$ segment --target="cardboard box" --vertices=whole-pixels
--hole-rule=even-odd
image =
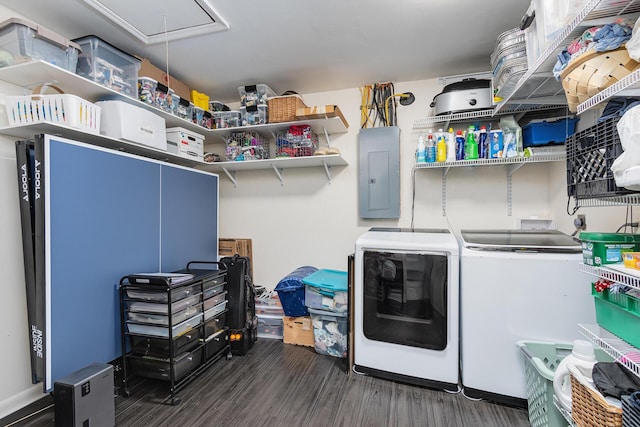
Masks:
[[[146,58],[139,58],[141,61],[141,66],[138,73],[138,76],[143,77],[149,77],[169,87],[175,91],[175,93],[183,99],[189,100],[191,99],[190,92],[190,88],[185,84],[154,65]]]
[[[220,257],[230,257],[236,254],[247,257],[251,260],[253,265],[252,250],[252,243],[251,239],[241,239],[223,238],[219,238],[219,247],[218,251]]]
[[[314,347],[314,337],[312,324],[310,316],[294,317],[284,316],[284,325],[283,342],[287,344],[302,345],[300,346]]]
[[[344,125],[348,128],[348,123],[341,112],[337,105],[327,105],[323,106],[319,106],[300,108],[296,109],[296,120],[330,118],[339,116]]]

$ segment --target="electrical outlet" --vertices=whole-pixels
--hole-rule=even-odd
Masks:
[[[577,230],[586,230],[587,225],[586,222],[586,216],[583,214],[578,214],[575,220],[574,219],[574,224]]]

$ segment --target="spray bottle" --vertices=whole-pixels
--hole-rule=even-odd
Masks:
[[[478,159],[478,144],[475,138],[475,130],[474,126],[469,126],[467,134],[467,140],[465,150],[465,159],[470,160],[474,160]]]
[[[489,143],[487,137],[488,137],[486,127],[484,125],[480,127],[479,139],[478,144],[479,158],[484,159],[488,158],[489,148]]]
[[[423,135],[420,135],[417,147],[416,158],[417,162],[420,163],[426,162],[426,148],[424,143],[424,139]]]

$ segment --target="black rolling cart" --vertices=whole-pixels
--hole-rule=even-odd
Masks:
[[[122,277],[119,284],[120,294],[123,384],[122,391],[123,396],[130,396],[128,381],[131,376],[139,376],[153,379],[169,381],[171,404],[176,405],[180,400],[176,393],[190,381],[222,357],[231,358],[227,320],[228,307],[226,284],[226,265],[216,262],[192,261],[182,270],[165,274],[134,274]],[[195,268],[196,265],[208,266],[213,268]]]

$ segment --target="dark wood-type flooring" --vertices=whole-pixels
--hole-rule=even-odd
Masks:
[[[246,356],[234,356],[231,360],[221,359],[179,392],[182,402],[174,407],[169,404],[167,383],[147,380],[139,381],[131,387],[132,397],[116,397],[116,425],[121,426],[231,426],[235,427],[250,426],[358,426],[501,427],[529,426],[527,410],[480,401],[472,401],[463,396],[356,374],[347,375],[344,371],[344,360],[316,354],[312,348],[284,344],[277,340],[261,339]],[[53,408],[49,407],[38,414],[14,423],[7,424],[11,417],[4,418],[4,425],[15,425],[36,427],[54,426]]]

